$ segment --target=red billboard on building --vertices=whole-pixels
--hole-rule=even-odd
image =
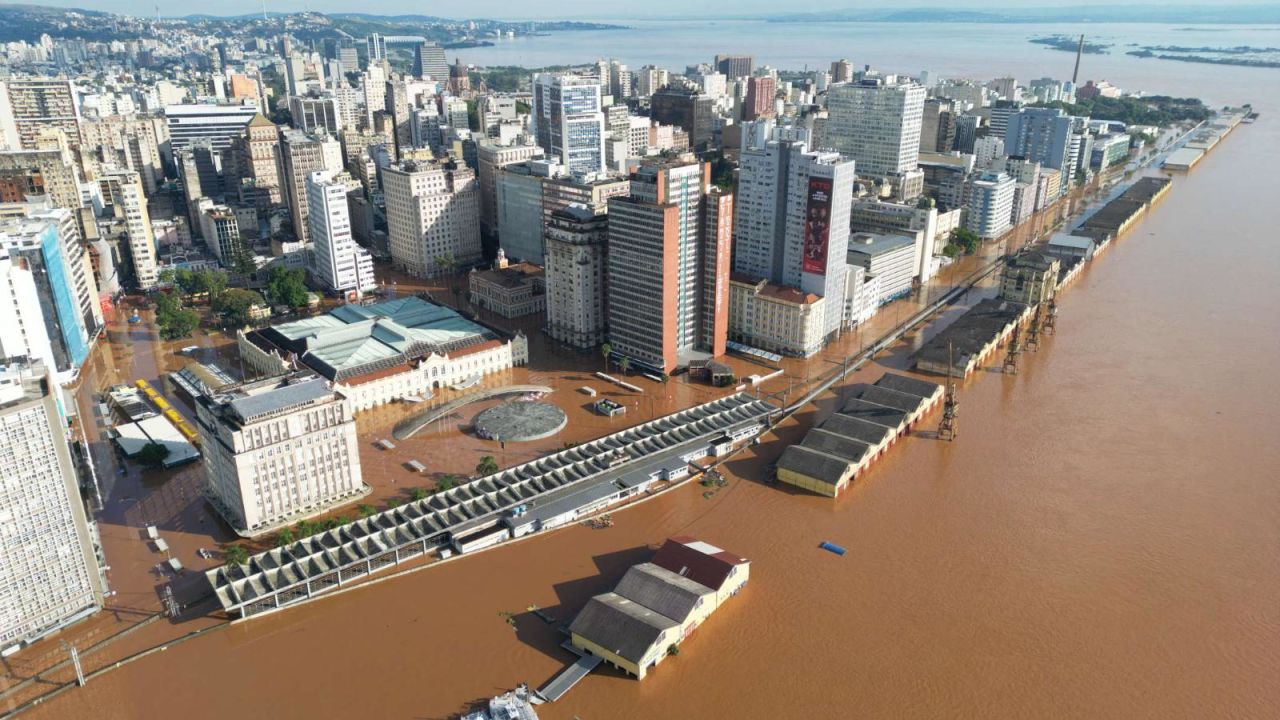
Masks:
[[[804,227],[802,272],[826,275],[828,244],[831,216],[831,198],[833,182],[830,178],[811,177],[808,184],[806,218]]]

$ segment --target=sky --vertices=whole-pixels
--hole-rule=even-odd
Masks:
[[[497,19],[620,19],[644,17],[703,17],[725,13],[727,7],[737,16],[778,14],[786,9],[775,0],[744,0],[691,2],[687,0],[647,0],[643,4],[630,0],[526,0],[518,4],[508,0],[468,0],[464,3],[432,3],[414,0],[267,0],[267,10],[274,12],[298,12],[306,9],[323,12],[365,12],[385,15],[406,14],[424,14],[463,19],[481,17]],[[70,7],[130,14],[153,14],[153,6],[158,3],[163,16],[174,16],[197,12],[224,15],[236,15],[261,12],[262,0],[222,0],[204,5],[173,2],[169,0],[44,0],[41,5]],[[922,0],[895,9],[910,7],[946,7],[950,9],[1030,8],[1098,5],[1155,6],[1216,4],[1214,0],[998,0]],[[883,0],[809,0],[797,9],[804,13],[832,9],[885,9]],[[1228,0],[1233,4],[1270,4],[1276,0]]]

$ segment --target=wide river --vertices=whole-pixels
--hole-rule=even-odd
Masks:
[[[1252,102],[1263,117],[1231,134],[1141,222],[1065,291],[1056,335],[1025,359],[1017,377],[983,371],[962,388],[960,438],[952,444],[916,436],[899,445],[847,495],[835,502],[760,484],[768,461],[815,419],[808,411],[747,457],[731,462],[731,485],[710,501],[690,487],[621,513],[611,530],[573,528],[232,627],[147,658],[58,697],[33,717],[113,717],[440,718],[522,681],[540,685],[566,662],[553,629],[521,611],[533,602],[566,619],[670,534],[694,534],[753,560],[751,584],[642,684],[607,672],[591,675],[557,704],[538,709],[543,718],[1274,718],[1280,705],[1280,252],[1273,205],[1280,190],[1280,71],[1140,60],[1119,55],[1087,57],[1082,75],[1134,89],[1204,98],[1215,104]],[[654,32],[561,34],[467,52],[465,62],[537,64],[586,61],[609,54],[635,65],[653,61],[676,69],[719,52],[748,52],[777,67],[818,66],[840,56],[886,69],[981,77],[1069,75],[1072,56],[1026,44],[1026,37],[1075,27],[920,25],[775,25],[705,22],[664,36]],[[1193,45],[1277,44],[1280,33],[1265,28],[1197,33],[1147,26],[1089,28],[1115,41]],[[824,539],[850,548],[842,558],[815,549]],[[521,612],[513,633],[499,613]],[[884,364],[900,368],[905,358],[896,352]]]

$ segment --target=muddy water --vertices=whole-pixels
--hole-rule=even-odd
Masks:
[[[708,501],[690,487],[619,514],[611,530],[569,529],[223,630],[115,671],[42,707],[33,717],[357,717],[443,717],[520,681],[541,684],[567,660],[551,627],[521,610],[532,602],[567,620],[592,593],[609,589],[628,565],[648,559],[651,545],[674,533],[692,533],[753,559],[752,583],[643,683],[598,672],[541,715],[546,718],[800,717],[1272,717],[1280,702],[1280,444],[1273,439],[1280,420],[1280,281],[1280,252],[1270,222],[1280,130],[1279,105],[1224,140],[1156,209],[1065,292],[1057,333],[1025,359],[1018,377],[980,372],[962,391],[960,439],[950,445],[917,436],[898,446],[848,494],[837,502],[761,485],[765,465],[823,412],[804,412],[750,455],[730,463],[731,485]],[[843,558],[816,550],[823,539],[851,549]],[[885,364],[900,367],[906,356],[893,352]],[[514,632],[499,614],[517,612]]]

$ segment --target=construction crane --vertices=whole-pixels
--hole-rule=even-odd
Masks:
[[[1016,375],[1018,371],[1018,358],[1021,353],[1020,340],[1020,325],[1015,323],[1011,336],[1003,366],[1003,373]]]
[[[1056,298],[1052,297],[1048,301],[1046,314],[1042,330],[1045,335],[1053,335],[1056,328],[1056,319],[1057,313]]]
[[[1040,306],[1037,305],[1034,313],[1028,327],[1027,338],[1025,346],[1027,350],[1033,351],[1037,351],[1039,346],[1039,338],[1041,327]]]
[[[956,395],[956,389],[952,370],[953,364],[953,349],[951,343],[948,343],[947,385],[942,418],[937,431],[939,439],[944,439],[950,442],[957,436],[958,402]]]

